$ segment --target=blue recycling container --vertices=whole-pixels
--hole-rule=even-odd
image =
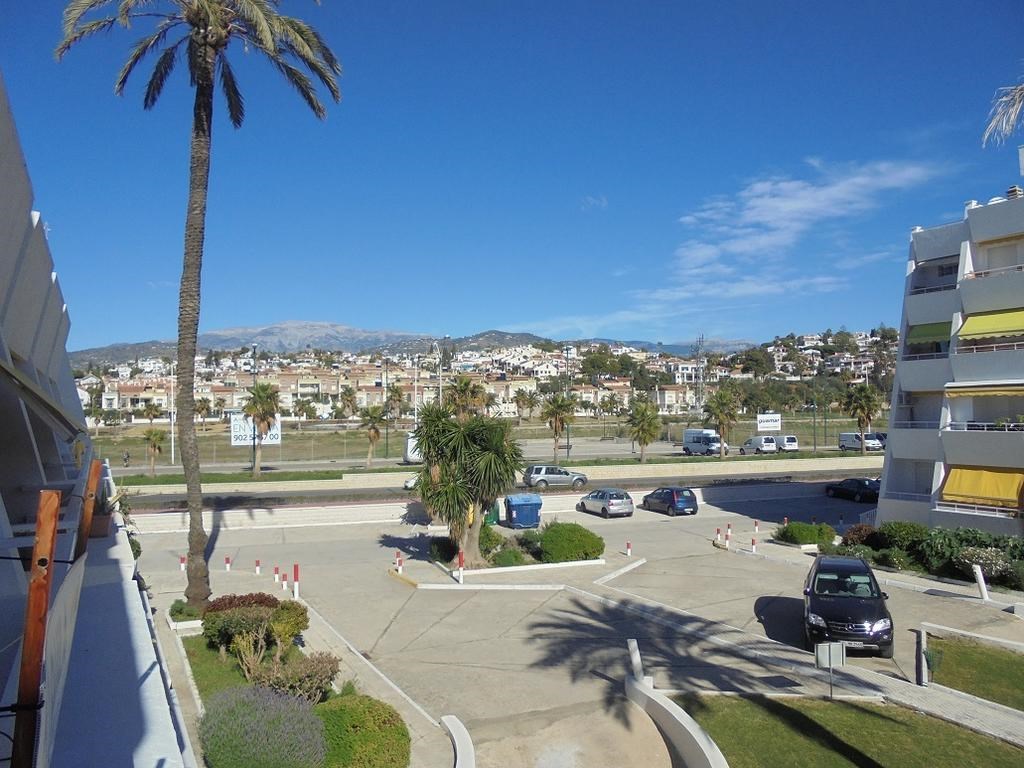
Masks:
[[[542,500],[539,494],[514,494],[505,497],[505,525],[513,529],[538,528],[540,523]]]

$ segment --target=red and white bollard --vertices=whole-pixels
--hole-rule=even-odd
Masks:
[[[184,572],[186,569],[186,556],[180,556],[180,571]]]
[[[395,554],[394,563],[397,564],[402,558],[401,553],[399,550],[395,550]]]
[[[404,560],[400,554],[396,561],[396,570],[397,574],[402,575],[403,571]]]
[[[298,600],[300,596],[299,579],[299,564],[295,563],[293,566],[293,599]]]
[[[288,576],[286,572],[281,574],[281,578],[282,588],[283,592],[288,590]]]
[[[751,543],[751,553],[756,554],[757,539],[756,538],[752,538]]]
[[[788,516],[785,516],[783,520],[783,527],[788,526],[789,522],[788,520]]]
[[[275,583],[280,583],[280,570],[279,566],[274,566],[273,574]]]
[[[725,549],[729,549],[731,541],[731,526],[727,528],[725,536]]]
[[[231,568],[231,561],[230,557],[226,556],[225,557],[225,570],[226,572],[230,572]]]
[[[632,549],[631,542],[627,540],[625,550],[627,558],[632,556]]]
[[[720,528],[716,528],[716,532],[715,541],[717,542],[721,542],[721,528],[719,527]]]
[[[759,521],[755,519],[754,524],[754,531],[755,533],[759,533]]]
[[[464,553],[460,548],[458,555],[458,583],[463,585],[464,581],[464,564],[465,562]]]
[[[731,535],[732,529],[731,523],[727,523],[727,530],[726,534],[727,538],[732,536]]]
[[[260,574],[261,576],[261,562],[258,558],[255,561],[255,575],[259,576]]]

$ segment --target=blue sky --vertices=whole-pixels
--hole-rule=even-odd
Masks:
[[[998,0],[975,6],[941,0],[855,3],[761,2],[539,2],[285,1],[282,10],[316,25],[343,63],[342,100],[321,123],[265,63],[235,47],[230,56],[246,98],[246,124],[234,131],[218,100],[205,258],[201,330],[315,319],[358,327],[458,336],[493,328],[567,338],[593,336],[673,342],[696,337],[767,340],[776,334],[899,323],[909,231],[961,218],[965,199],[987,200],[1020,181],[1015,140],[982,149],[980,140],[994,91],[1024,75],[1021,2]],[[153,111],[142,110],[145,68],[119,99],[112,91],[115,76],[141,28],[94,38],[55,63],[63,2],[37,0],[0,24],[0,64],[72,321],[69,349],[175,336],[192,101],[183,65]]]

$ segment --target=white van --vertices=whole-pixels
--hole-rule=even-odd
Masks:
[[[775,440],[778,451],[783,452],[793,452],[799,450],[799,445],[797,437],[794,435],[780,435],[775,437]]]
[[[777,452],[778,448],[774,436],[755,436],[746,440],[740,448],[740,455],[752,454],[773,453]]]
[[[722,439],[714,429],[684,429],[683,450],[684,455],[719,455],[722,447]],[[724,452],[727,456],[729,452],[729,445],[724,443]]]
[[[838,442],[841,451],[852,450],[861,451],[861,437],[859,433],[855,432],[843,432],[839,434]],[[865,434],[864,447],[867,451],[881,451],[883,448],[881,442],[873,437],[867,436],[871,433]]]

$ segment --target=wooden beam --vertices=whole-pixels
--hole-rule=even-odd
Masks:
[[[94,459],[91,463],[87,481],[73,559],[78,560],[86,550],[87,542],[90,534],[97,490],[102,470],[102,462]]]
[[[37,510],[36,533],[31,562],[20,669],[11,766],[15,768],[33,768],[38,726],[38,713],[46,629],[56,537],[56,526],[60,502],[60,493],[56,491],[41,491]]]

